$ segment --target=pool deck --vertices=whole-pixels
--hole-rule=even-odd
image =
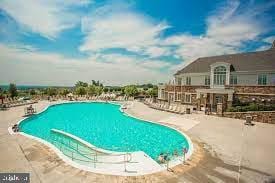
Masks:
[[[211,116],[207,116],[202,114],[179,115],[152,109],[139,102],[134,102],[131,108],[127,109],[126,112],[137,117],[157,122],[171,126],[185,132],[191,138],[194,143],[194,153],[190,160],[184,165],[180,165],[170,170],[148,175],[130,177],[105,175],[88,172],[75,168],[67,164],[58,157],[49,147],[34,140],[20,135],[9,135],[7,128],[21,119],[24,112],[24,106],[16,107],[10,109],[6,111],[0,111],[0,172],[31,172],[31,182],[236,182],[238,175],[238,163],[242,154],[242,167],[241,182],[261,182],[275,176],[275,142],[274,137],[275,129],[275,125],[270,124],[258,123],[254,126],[244,126],[241,120]],[[39,112],[52,102],[42,101],[34,105]]]

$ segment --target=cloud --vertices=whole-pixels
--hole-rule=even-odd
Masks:
[[[84,6],[88,4],[88,0],[70,0],[66,1],[56,0],[50,0],[46,1],[40,0],[0,0],[0,9],[5,12],[11,17],[27,32],[31,31],[32,32],[37,33],[47,38],[52,39],[56,38],[60,32],[64,30],[72,27],[77,24],[80,20],[79,19],[79,15],[73,11],[73,7]]]
[[[227,54],[243,51],[246,44],[253,42],[259,42],[263,43],[259,49],[265,49],[270,47],[270,42],[275,36],[263,37],[275,27],[270,24],[271,20],[265,13],[275,6],[275,2],[257,4],[253,1],[246,2],[245,5],[236,0],[228,1],[219,8],[212,12],[205,19],[206,26],[204,34],[194,36],[190,33],[180,33],[173,35],[165,36],[165,31],[171,27],[170,23],[163,20],[158,21],[135,10],[132,3],[106,1],[105,5],[93,8],[84,16],[82,8],[88,5],[89,1],[70,0],[66,1],[20,0],[16,1],[10,0],[1,0],[0,8],[8,18],[10,25],[5,29],[1,29],[0,32],[12,38],[15,36],[8,31],[15,27],[13,22],[17,22],[19,26],[25,33],[34,32],[50,39],[55,39],[59,33],[74,26],[81,26],[81,30],[84,36],[83,42],[79,45],[79,49],[88,58],[67,58],[59,54],[41,52],[39,48],[18,43],[11,46],[0,45],[0,83],[13,82],[20,84],[70,85],[74,84],[78,80],[89,81],[93,79],[103,81],[107,84],[120,84],[154,82],[163,82],[176,71],[199,57]],[[171,58],[183,61],[177,66],[164,58]],[[7,24],[0,23],[3,27]],[[131,51],[135,54],[127,54]],[[120,53],[126,51],[125,55]],[[117,48],[120,52],[115,51]]]
[[[210,16],[207,21],[208,29],[206,35],[214,38],[220,42],[234,46],[239,46],[243,43],[241,42],[253,40],[258,36],[268,31],[268,26],[264,26],[265,22],[264,18],[260,16],[268,9],[262,7],[262,8],[252,3],[248,3],[246,7],[242,7],[239,1],[234,0],[228,2],[225,7],[223,7],[217,11],[214,15]]]
[[[158,57],[171,55],[172,53],[172,51],[168,48],[170,47],[151,46],[149,47],[146,49],[145,49],[144,53],[145,51],[145,55],[149,55],[152,58]]]
[[[233,53],[241,51],[245,44],[250,41],[255,41],[259,39],[259,37],[270,31],[271,27],[268,23],[269,19],[265,16],[265,12],[275,5],[275,3],[257,4],[254,4],[252,0],[250,3],[246,3],[246,6],[241,5],[239,1],[233,0],[235,1],[229,1],[221,7],[212,13],[206,20],[207,25],[205,33],[201,35],[197,36],[192,35],[188,34],[180,34],[168,37],[163,42],[164,45],[171,45],[179,47],[175,50],[175,54],[180,56],[185,62],[178,67],[182,67],[200,57],[210,56]]]
[[[138,83],[157,83],[166,80],[168,73],[159,72],[159,69],[172,66],[168,63],[156,60],[145,60],[140,58],[118,54],[114,54],[96,55],[81,59],[72,59],[63,57],[62,55],[50,53],[45,53],[35,50],[31,51],[15,47],[10,47],[0,44],[0,53],[1,51],[0,60],[0,83],[5,84],[12,82],[19,84],[54,85],[72,85],[79,80],[90,82],[94,79],[102,81],[107,85],[118,85]]]
[[[90,15],[83,18],[82,23],[82,29],[86,36],[84,42],[80,47],[80,51],[92,52],[96,52],[108,49],[117,48],[121,48],[133,52],[140,54],[148,55],[152,57],[157,57],[169,54],[165,47],[159,47],[160,36],[163,31],[170,27],[164,22],[155,22],[148,17],[145,16],[130,9],[130,5],[123,3],[119,3],[117,4],[109,4],[99,8],[95,10],[95,12]]]
[[[270,37],[266,37],[262,39],[263,45],[262,45],[255,50],[257,51],[261,51],[269,49],[272,47],[273,41],[275,41],[275,36],[268,36]]]
[[[200,57],[235,53],[240,51],[247,42],[256,40],[271,29],[268,25],[269,18],[266,17],[264,13],[274,6],[275,3],[256,4],[252,1],[245,4],[245,6],[236,0],[232,0],[225,3],[219,8],[212,12],[206,19],[206,29],[205,33],[197,36],[185,33],[164,37],[163,34],[165,30],[172,27],[164,21],[157,22],[132,10],[130,4],[111,4],[100,7],[93,13],[82,20],[82,29],[86,36],[84,41],[79,50],[87,52],[99,52],[106,49],[117,48],[121,48],[142,55],[149,56],[149,58],[156,58],[164,56],[171,56],[175,58],[182,59],[184,63],[178,65],[181,67]],[[176,46],[176,50],[171,48]]]
[[[272,44],[273,42],[274,40],[275,42],[275,36],[270,36],[268,37],[267,37],[262,40],[263,42]]]

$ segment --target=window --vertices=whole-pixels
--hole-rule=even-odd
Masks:
[[[185,94],[185,102],[187,103],[191,103],[191,94]]]
[[[186,77],[186,85],[191,85],[191,77]]]
[[[226,68],[223,66],[219,66],[215,68],[214,71],[214,85],[225,85],[226,77]]]
[[[266,85],[267,83],[267,75],[265,74],[259,74],[258,77],[258,85]]]
[[[235,75],[231,75],[230,78],[230,84],[233,85],[237,85],[237,76]]]
[[[176,78],[176,85],[181,85],[182,79],[180,78]]]
[[[210,76],[205,76],[205,85],[210,85]]]
[[[272,74],[271,84],[274,85],[275,85],[275,74]]]
[[[168,100],[170,101],[174,101],[174,93],[169,93],[168,96],[169,96]]]
[[[182,99],[180,100],[185,101],[185,94],[184,93],[181,95]]]
[[[161,89],[160,98],[163,98],[161,99],[165,98],[165,90],[163,89]]]
[[[177,93],[176,96],[176,100],[179,101],[181,100],[181,93]]]

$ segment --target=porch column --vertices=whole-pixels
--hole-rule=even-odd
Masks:
[[[162,97],[161,89],[158,87],[158,98],[161,99]]]
[[[224,115],[223,114],[223,103],[217,103],[217,114],[220,116]]]
[[[232,106],[233,98],[233,93],[228,93],[227,107],[228,108]]]
[[[213,108],[213,103],[214,97],[213,93],[210,93],[210,100],[211,112]]]
[[[200,107],[201,103],[201,93],[200,92],[196,92],[196,98],[197,104],[197,108],[200,112],[201,109]]]

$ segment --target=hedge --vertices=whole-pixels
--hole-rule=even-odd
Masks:
[[[275,104],[265,105],[261,104],[251,103],[251,104],[244,106],[234,106],[227,109],[227,112],[239,112],[256,111],[275,111]]]

